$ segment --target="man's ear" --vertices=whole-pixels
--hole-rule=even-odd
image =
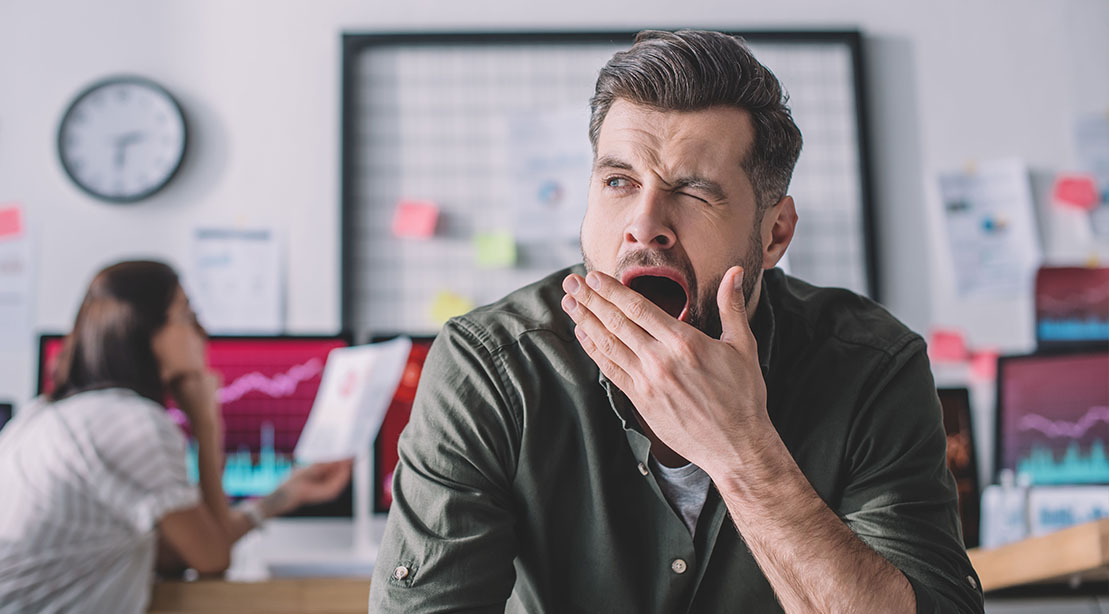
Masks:
[[[762,269],[772,269],[783,257],[794,235],[798,217],[792,197],[787,195],[764,213],[760,230],[763,246],[763,258]]]

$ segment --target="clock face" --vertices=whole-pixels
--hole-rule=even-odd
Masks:
[[[186,141],[186,127],[180,107],[168,92],[155,84],[140,78],[122,77],[98,82],[78,96],[65,113],[58,134],[59,155],[64,169],[77,185],[95,197],[112,202],[133,202],[149,196],[164,186],[175,174],[183,158]]]

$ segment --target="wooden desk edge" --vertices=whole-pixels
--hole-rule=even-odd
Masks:
[[[277,614],[288,613],[323,614],[364,614],[368,607],[370,578],[288,578],[251,582],[240,582],[204,579],[195,581],[155,581],[148,612],[162,614],[196,612],[216,613],[223,612],[249,613],[262,612]]]
[[[983,590],[987,591],[1019,585],[1100,573],[1101,578],[1109,568],[1109,519],[1102,519],[1061,530],[1051,534],[1027,539],[993,549],[972,549],[967,552],[980,578]]]

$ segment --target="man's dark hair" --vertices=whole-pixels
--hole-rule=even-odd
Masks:
[[[626,51],[616,53],[600,72],[591,102],[590,139],[595,154],[601,126],[612,104],[618,99],[664,111],[697,111],[720,105],[742,108],[749,113],[755,133],[752,148],[746,155],[742,166],[753,186],[760,214],[786,195],[792,173],[802,146],[802,137],[787,105],[788,98],[774,74],[756,60],[742,39],[713,31],[683,30],[672,32],[647,30],[639,33],[633,46]]]
[[[159,366],[152,349],[152,337],[167,322],[167,314],[179,286],[178,276],[173,269],[164,263],[152,261],[128,261],[109,266],[95,276],[79,310],[73,330],[66,338],[53,373],[54,388],[48,397],[52,400],[59,400],[83,391],[115,387],[127,388],[157,403],[164,403],[165,395]]]

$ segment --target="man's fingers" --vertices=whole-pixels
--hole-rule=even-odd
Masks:
[[[586,277],[587,287],[607,302],[613,305],[623,314],[645,331],[650,337],[662,341],[672,340],[678,333],[679,326],[674,318],[641,294],[625,286],[616,279],[606,274],[593,270]]]
[[[598,366],[601,372],[613,383],[619,388],[626,391],[631,390],[634,383],[627,371],[626,371],[600,351],[580,325],[575,330],[575,334],[583,348],[589,356]]]
[[[563,307],[576,322],[581,324],[587,314],[592,315],[595,320],[609,332],[613,334],[635,353],[645,352],[654,340],[630,315],[585,284],[583,279],[577,275],[570,275],[564,281],[563,287],[571,301],[563,300]],[[598,331],[587,328],[587,331],[603,350],[607,342]],[[658,309],[646,299],[642,301],[652,308]],[[619,362],[619,357],[611,356],[615,359]]]
[[[627,345],[617,333],[610,330],[599,319],[597,315],[581,304],[572,296],[568,295],[562,300],[562,307],[577,324],[576,331],[579,341],[583,341],[583,335],[596,352],[619,365],[625,370],[634,369],[639,363],[639,359],[635,352]],[[634,323],[628,322],[626,328],[635,327]],[[645,336],[641,329],[638,335]]]

